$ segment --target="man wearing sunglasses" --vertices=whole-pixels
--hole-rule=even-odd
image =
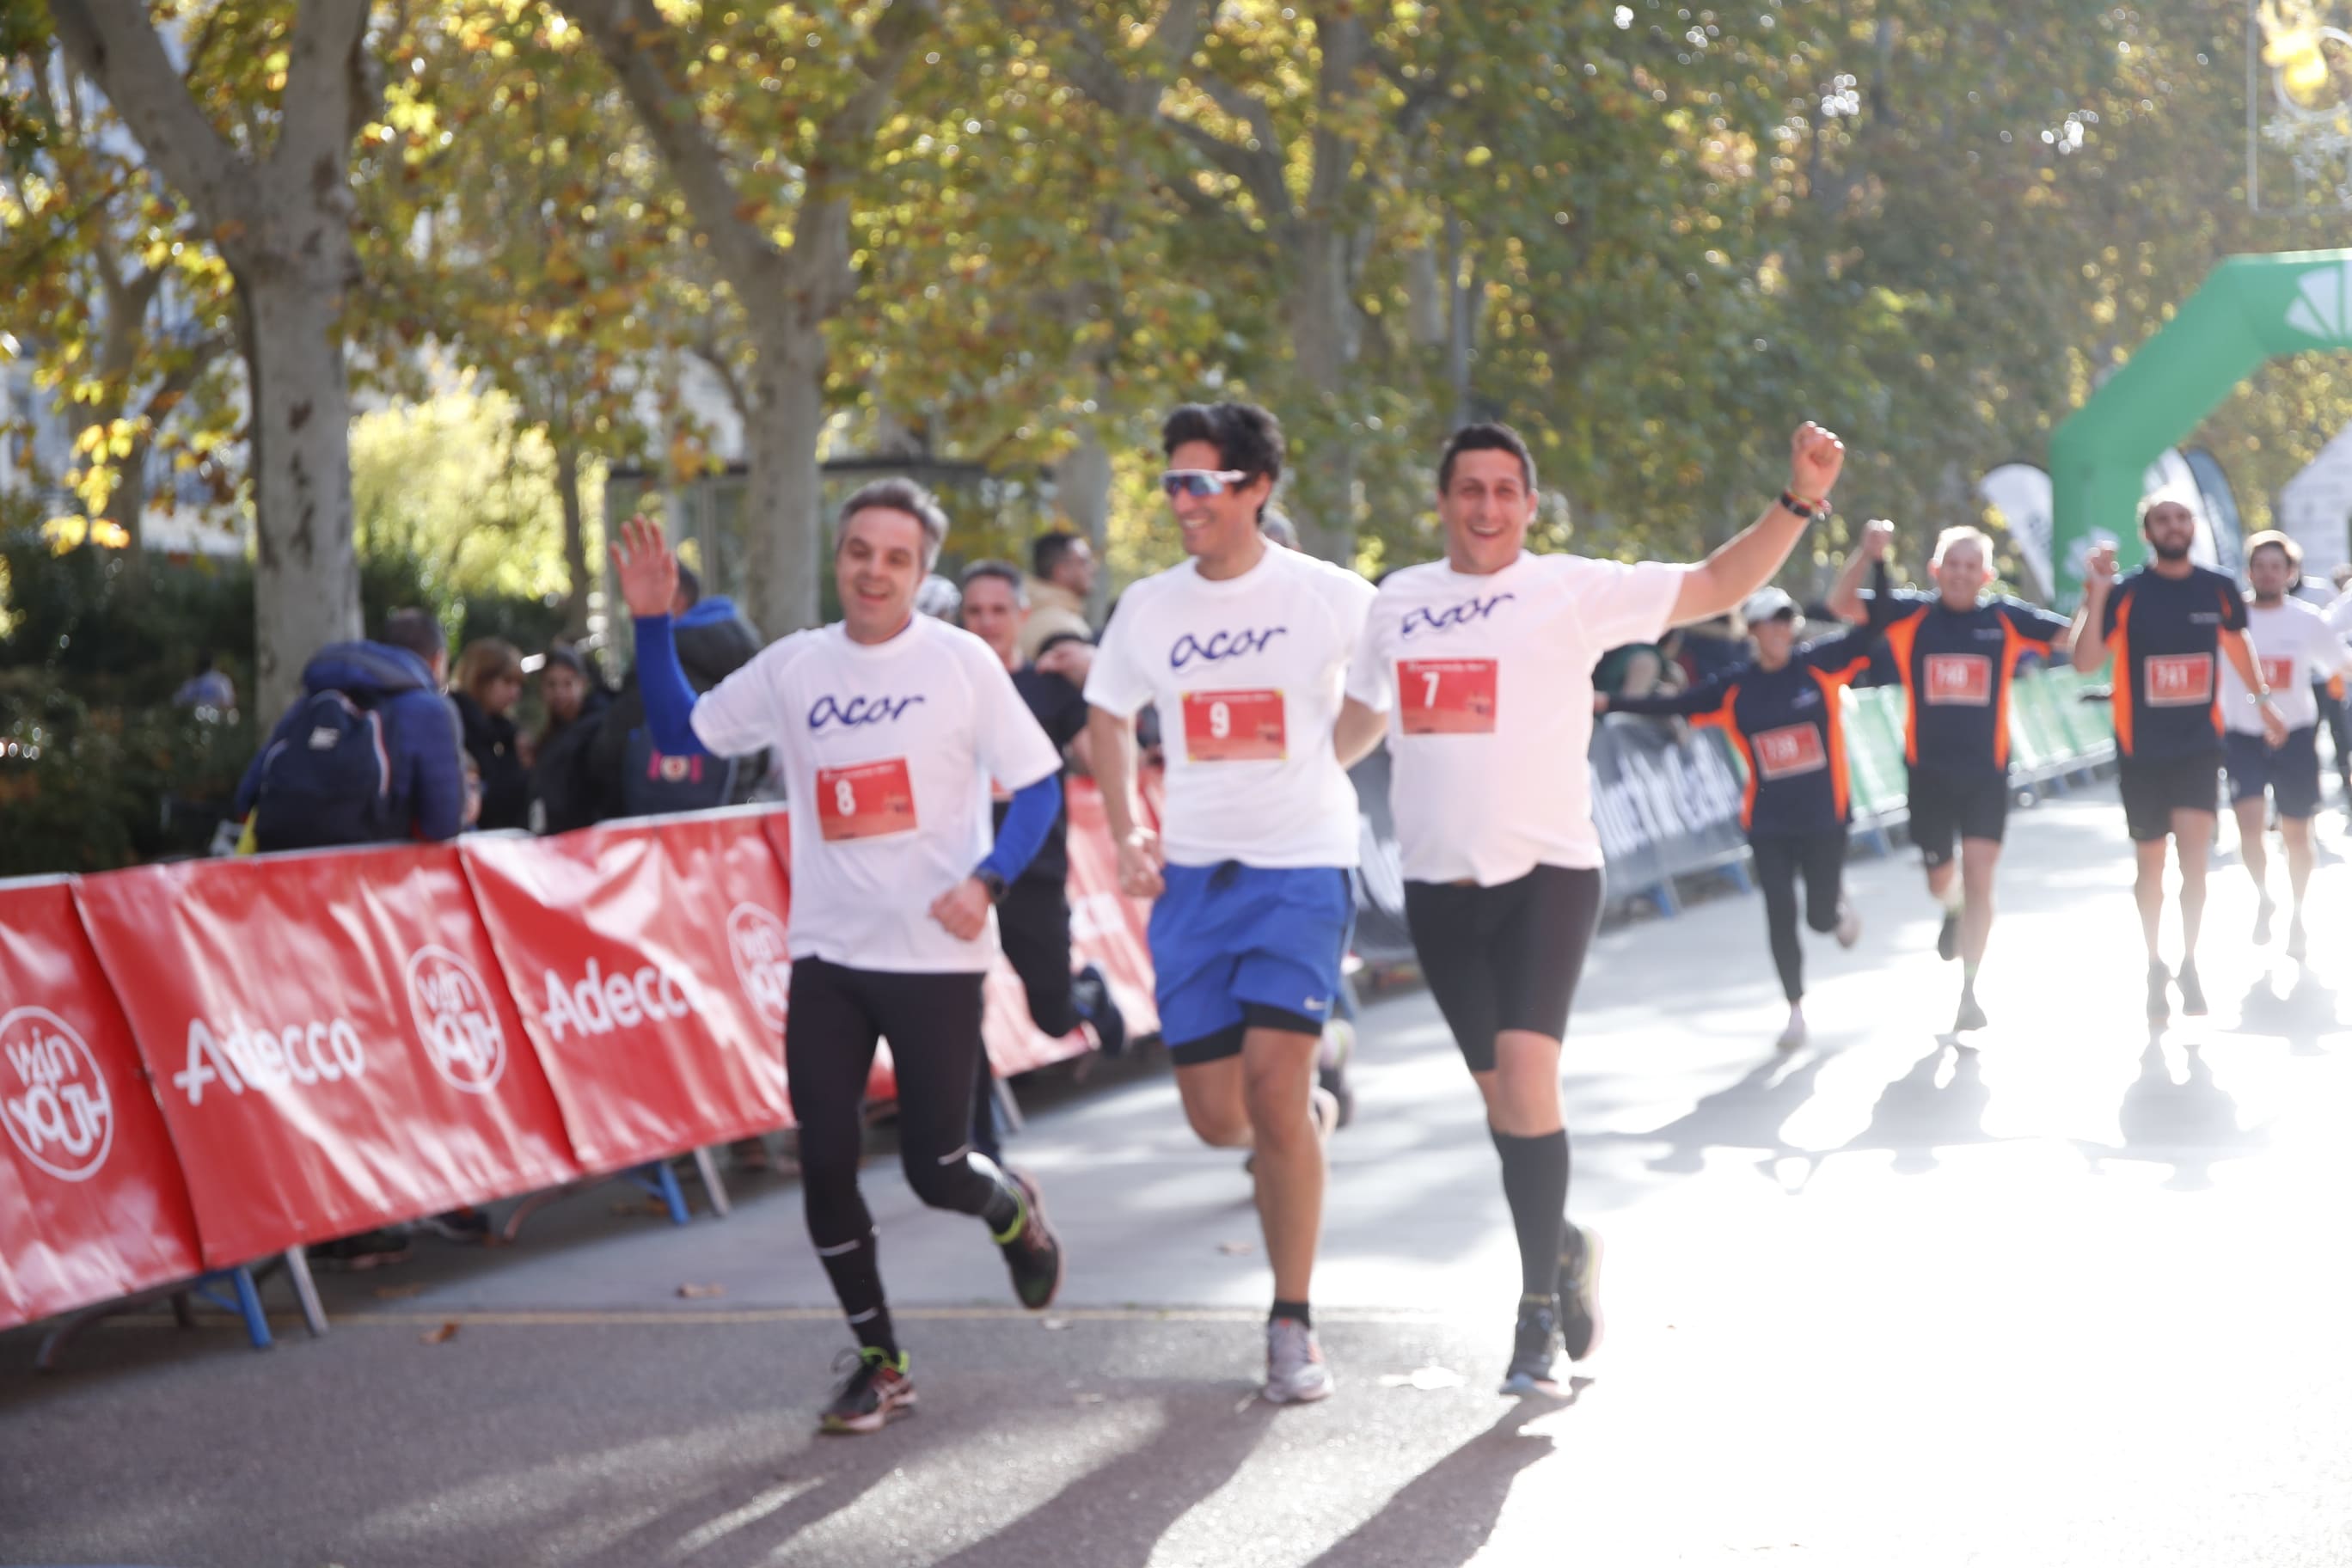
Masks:
[[[1330,744],[1347,666],[1372,597],[1371,585],[1339,567],[1267,543],[1259,522],[1281,470],[1285,440],[1274,416],[1250,404],[1180,406],[1165,421],[1163,483],[1189,561],[1127,589],[1087,678],[1091,749],[1128,895],[1156,900],[1149,925],[1159,1008],[1189,1123],[1208,1145],[1251,1149],[1259,1214],[1275,1279],[1264,1396],[1276,1404],[1322,1399],[1333,1387],[1312,1329],[1308,1300],[1326,1178],[1322,1142],[1338,1120],[1334,1097],[1315,1085],[1319,1040],[1339,989],[1358,847],[1358,801]],[[1139,825],[1133,796],[1134,718],[1148,703],[1157,708],[1167,759],[1165,818],[1158,834]]]
[[[1526,552],[1525,538],[1538,509],[1535,468],[1523,439],[1505,425],[1471,425],[1448,440],[1436,474],[1446,559],[1398,571],[1383,582],[1352,664],[1334,750],[1350,764],[1386,736],[1391,755],[1391,803],[1403,863],[1408,921],[1424,976],[1484,1098],[1521,1254],[1523,1282],[1506,1394],[1554,1394],[1557,1351],[1580,1360],[1598,1343],[1597,1239],[1565,1218],[1570,1163],[1559,1085],[1559,1057],[1574,989],[1601,910],[1603,854],[1591,815],[1587,757],[1593,716],[1592,669],[1603,651],[1721,615],[1749,597],[1777,572],[1840,476],[1844,447],[1834,435],[1809,423],[1795,432],[1788,487],[1754,524],[1698,564],[1631,563]]]

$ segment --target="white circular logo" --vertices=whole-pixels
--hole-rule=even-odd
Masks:
[[[109,1089],[90,1049],[72,1028],[47,1009],[26,1005],[0,1016],[0,1119],[14,1143],[35,1166],[62,1180],[79,1183],[96,1174],[110,1153],[115,1120]]]
[[[499,1080],[507,1055],[503,1031],[488,991],[477,972],[460,956],[435,944],[416,950],[406,965],[407,987],[414,1022],[434,1069],[452,1087],[467,1093],[488,1094]]]
[[[785,923],[766,908],[747,901],[735,906],[728,918],[730,951],[740,983],[761,1019],[771,1028],[781,1032],[785,1027],[790,984],[791,963]]]

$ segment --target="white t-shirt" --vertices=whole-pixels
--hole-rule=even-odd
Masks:
[[[791,803],[792,894],[787,942],[793,959],[813,957],[859,969],[903,973],[969,973],[987,970],[1000,947],[993,912],[978,941],[959,942],[929,913],[930,903],[971,874],[992,847],[991,780],[1016,791],[1058,772],[1062,761],[993,654],[979,638],[929,616],[916,616],[905,631],[880,646],[854,643],[839,624],[792,635],[770,646],[697,702],[691,717],[696,734],[711,752],[733,756],[776,747]]]
[[[1348,695],[1390,717],[1391,801],[1406,879],[1433,884],[1471,879],[1488,887],[1515,879],[1541,865],[1598,869],[1604,858],[1591,814],[1588,751],[1593,725],[1591,670],[1608,649],[1662,637],[1689,567],[1654,563],[1633,564],[1523,552],[1515,563],[1491,576],[1464,574],[1442,561],[1398,571],[1382,584],[1349,673]]]
[[[2314,726],[2319,720],[2313,683],[2352,667],[2352,655],[2321,614],[2302,599],[2290,597],[2271,607],[2247,601],[2248,633],[2282,718],[2292,731]],[[2259,736],[2263,731],[2259,709],[2248,700],[2249,694],[2233,664],[2224,657],[2222,664],[2222,719],[2229,731]]]
[[[1268,545],[1260,563],[1238,577],[1215,582],[1201,576],[1192,560],[1128,588],[1106,630],[1085,688],[1087,702],[1124,720],[1151,702],[1158,709],[1167,767],[1167,801],[1160,838],[1168,860],[1191,867],[1234,861],[1258,868],[1354,867],[1359,856],[1358,802],[1331,742],[1348,665],[1373,596],[1371,585],[1351,573],[1305,554]]]

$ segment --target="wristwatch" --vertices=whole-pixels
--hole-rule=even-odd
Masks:
[[[1000,874],[989,868],[983,867],[974,870],[973,877],[980,881],[987,891],[992,903],[1002,901],[1007,891],[1007,883]]]
[[[1808,500],[1796,495],[1793,491],[1783,489],[1777,501],[1780,508],[1809,521],[1827,515],[1831,509],[1826,498],[1819,500]]]

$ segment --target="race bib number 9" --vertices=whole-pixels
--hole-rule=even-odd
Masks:
[[[1398,660],[1396,669],[1402,732],[1407,735],[1493,733],[1496,728],[1497,680],[1496,663],[1492,659]]]
[[[2286,689],[2295,683],[2295,660],[2291,657],[2284,658],[2263,657],[2258,660],[2264,685],[2274,690]]]
[[[816,803],[822,838],[828,843],[877,837],[913,832],[919,824],[908,764],[902,757],[838,768],[823,768],[816,773]]]
[[[1988,706],[1991,702],[1992,660],[1984,655],[1936,654],[1928,656],[1925,663],[1926,700],[1929,705]]]
[[[1281,760],[1286,757],[1286,708],[1283,694],[1277,690],[1187,691],[1181,700],[1188,761],[1194,763]]]
[[[1816,772],[1827,767],[1827,757],[1819,728],[1810,722],[1765,731],[1754,737],[1753,749],[1759,771],[1765,780],[1773,781]]]
[[[2153,655],[2147,658],[2144,668],[2144,700],[2150,708],[2209,705],[2213,696],[2213,670],[2211,656],[2200,654]]]

